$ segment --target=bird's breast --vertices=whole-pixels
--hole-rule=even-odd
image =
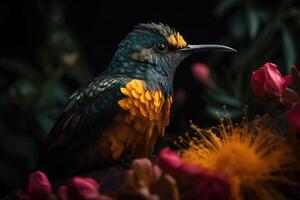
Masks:
[[[125,87],[120,88],[121,93],[126,97],[117,102],[124,112],[119,114],[112,125],[103,135],[111,144],[112,159],[118,159],[123,154],[130,154],[136,156],[147,156],[151,154],[158,138],[164,135],[165,128],[169,123],[170,108],[172,103],[172,97],[165,97],[163,92],[160,90],[155,90],[155,91],[147,89],[146,83],[142,80],[134,79],[126,84]]]

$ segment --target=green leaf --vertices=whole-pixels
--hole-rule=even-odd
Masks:
[[[59,68],[56,72],[53,78],[50,80],[45,81],[43,85],[41,86],[40,90],[40,94],[37,101],[37,109],[40,109],[46,106],[52,105],[51,104],[51,102],[55,101],[57,96],[56,97],[55,92],[58,92],[58,87],[62,86],[60,83],[61,78],[64,72],[65,71],[61,68]],[[63,92],[59,91],[60,92],[59,97],[61,99],[65,98],[65,96],[68,96]],[[54,98],[49,98],[52,97]]]
[[[66,87],[65,89],[65,85],[63,85],[60,81],[58,84],[57,83],[53,89],[54,90],[56,91],[53,94],[52,92],[53,96],[52,98],[56,101],[60,102],[64,102],[68,99],[69,93],[68,94]]]
[[[227,13],[238,1],[236,0],[222,0],[218,2],[217,5],[218,5],[215,10],[214,13],[217,16],[221,16]]]
[[[39,79],[39,75],[37,71],[34,70],[32,66],[22,61],[11,60],[2,58],[0,61],[0,65],[3,70],[10,72],[16,73],[22,76],[23,78],[26,77],[33,79]]]
[[[294,43],[293,38],[290,32],[286,26],[283,26],[282,31],[283,49],[283,51],[285,62],[287,72],[291,72],[292,65],[295,64],[296,56],[296,49]]]
[[[251,39],[254,39],[256,36],[258,31],[259,23],[258,14],[257,16],[256,10],[250,7],[250,8],[247,9],[247,18],[249,29],[249,35]]]
[[[220,92],[212,91],[207,91],[208,96],[210,97],[216,102],[220,103],[222,105],[227,105],[231,106],[238,107],[238,108],[242,106],[241,102],[237,99],[233,97],[229,96],[225,94],[221,94]]]
[[[278,30],[278,25],[279,25],[278,21],[274,21],[273,23],[270,23],[266,26],[264,28],[257,38],[253,42],[245,52],[246,53],[241,53],[237,56],[236,56],[231,65],[231,69],[232,73],[243,70],[242,73],[238,73],[241,75],[248,72],[245,69],[246,66],[248,66],[251,61],[255,60],[259,53],[261,52],[269,46],[272,40],[276,34]]]
[[[245,19],[242,12],[238,12],[237,14],[232,17],[231,16],[230,23],[230,34],[236,39],[242,39],[246,32],[246,28],[245,23],[246,25]]]
[[[50,118],[50,117],[45,114],[42,114],[38,116],[37,119],[39,125],[41,129],[43,134],[42,133],[43,137],[47,138],[46,137],[46,136],[50,131],[54,123],[55,122],[51,119]]]
[[[77,81],[82,85],[86,83],[89,79],[93,78],[93,76],[89,70],[88,70],[89,68],[85,66],[87,65],[83,63],[79,63],[78,67],[77,65],[73,70],[68,71],[68,73],[66,75],[71,78],[75,79]]]
[[[21,106],[24,107],[29,108],[33,106],[34,106],[34,99],[36,98],[37,90],[36,85],[35,83],[30,81],[31,80],[18,80],[13,86],[16,95],[16,99]]]

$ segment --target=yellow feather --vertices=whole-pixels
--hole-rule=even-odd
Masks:
[[[172,102],[171,98],[164,100],[164,96],[163,92],[159,90],[157,91],[146,90],[146,86],[144,81],[138,80],[133,80],[125,85],[127,86],[120,89],[121,93],[127,96],[125,99],[118,101],[119,106],[123,109],[128,111],[121,120],[117,121],[120,123],[124,122],[128,125],[125,126],[133,128],[130,130],[121,130],[127,133],[121,134],[118,138],[118,142],[122,143],[122,146],[116,143],[112,145],[112,149],[113,157],[116,158],[121,155],[125,148],[132,148],[128,151],[139,151],[140,145],[145,146],[144,151],[139,153],[147,155],[149,152],[153,150],[153,146],[158,136],[163,136],[165,128],[168,124],[170,107]],[[149,139],[139,144],[132,142],[135,141],[140,141],[144,136],[145,134]],[[173,36],[175,40],[180,36],[176,35],[176,38]],[[134,133],[134,134],[129,134],[129,132]],[[126,141],[125,143],[122,142]]]
[[[125,99],[120,100],[118,102],[119,106],[123,108],[124,110],[126,108],[127,100]]]
[[[134,79],[135,80],[133,80],[130,82],[134,90],[135,89],[138,87],[138,81]]]
[[[141,102],[145,104],[146,102],[145,94],[141,94],[140,99]]]
[[[139,99],[137,99],[133,101],[135,106],[136,107],[140,107],[140,103]]]
[[[179,48],[185,47],[187,44],[186,42],[181,35],[177,32],[177,39]]]
[[[112,152],[112,158],[115,159],[119,158],[122,153],[124,149],[124,145],[122,143],[118,142],[115,140],[112,142],[111,150]]]
[[[142,105],[138,108],[140,108],[140,111],[142,115],[146,118],[148,118],[148,114],[146,108]]]
[[[159,92],[159,98],[162,99],[163,99],[163,94],[161,90]]]
[[[168,39],[169,43],[174,46],[177,46],[177,41],[174,35],[170,35]]]
[[[154,111],[155,107],[154,102],[151,102],[149,110]]]
[[[157,90],[154,94],[154,100],[159,102],[160,98],[159,96],[159,92]]]
[[[149,118],[152,122],[155,118],[155,113],[151,110],[149,110]]]
[[[134,90],[132,90],[131,93],[133,97],[139,99],[140,95]]]
[[[155,108],[155,112],[158,113],[161,111],[161,106],[158,106]]]
[[[138,113],[137,109],[135,107],[131,107],[130,109],[130,113],[134,116],[136,116]]]
[[[133,81],[129,82],[126,84],[126,88],[130,91],[133,90],[132,82]]]
[[[154,105],[157,107],[159,107],[161,103],[160,95],[159,92],[156,92],[154,98]]]
[[[136,88],[135,86],[136,91],[140,94],[144,94],[145,93],[145,89],[144,82],[142,81],[137,81]]]
[[[152,99],[151,94],[148,89],[145,94],[146,99],[149,101],[153,100]]]
[[[147,133],[148,138],[151,138],[152,136],[154,124],[152,123],[151,123],[148,129],[148,135]]]
[[[148,111],[150,108],[151,102],[150,101],[146,101],[145,104]]]
[[[120,91],[121,89],[121,93],[127,96],[131,96],[130,91],[125,88],[121,88]]]

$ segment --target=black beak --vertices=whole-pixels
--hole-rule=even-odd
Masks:
[[[179,49],[178,50],[178,51],[195,52],[200,52],[214,50],[214,51],[227,52],[237,52],[236,50],[230,47],[224,45],[208,44],[205,44],[201,45],[187,45],[186,47]]]

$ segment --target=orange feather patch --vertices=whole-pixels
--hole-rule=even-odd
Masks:
[[[158,138],[164,135],[165,128],[169,123],[170,108],[172,103],[172,98],[170,97],[166,99],[161,91],[154,91],[148,90],[144,81],[135,79],[126,84],[126,86],[120,89],[121,93],[125,95],[126,97],[118,102],[119,105],[125,112],[117,117],[114,124],[112,126],[104,135],[111,143],[112,158],[115,159],[119,158],[122,153],[131,154],[138,156],[147,156],[152,153],[156,142]]]

